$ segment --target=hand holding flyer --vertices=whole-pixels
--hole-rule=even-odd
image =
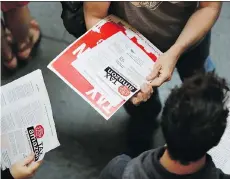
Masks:
[[[27,178],[32,178],[42,163],[42,161],[36,162],[34,162],[34,154],[32,154],[21,160],[12,165],[10,169],[10,173],[14,179]]]
[[[85,78],[93,85],[95,80],[99,82],[97,86],[101,86],[108,94],[116,94],[122,99],[127,101],[131,97],[139,90],[141,85],[146,82],[145,77],[151,72],[151,68],[155,63],[127,37],[123,33],[119,32],[102,42],[91,50],[84,53],[79,56],[78,60],[75,60],[72,64],[78,71],[82,73]],[[104,94],[103,95],[109,100],[112,104],[117,97],[118,96],[113,95],[112,98]],[[106,84],[107,87],[103,86],[103,87],[99,84]],[[90,78],[87,77],[90,76]]]
[[[86,101],[98,112],[106,119],[108,119],[133,95],[139,90],[141,85],[146,81],[146,77],[151,71],[152,67],[159,56],[162,53],[142,35],[128,24],[120,19],[112,15],[111,15],[101,21],[69,46],[47,66],[62,79]]]
[[[46,88],[44,82],[41,71],[37,70],[29,74],[2,87],[1,88],[1,134],[1,164],[3,169],[8,168],[13,164],[21,160],[26,157],[33,152],[35,155],[35,161],[39,161],[43,159],[45,153],[59,146],[60,144],[57,137],[55,126],[53,118],[51,106]]]

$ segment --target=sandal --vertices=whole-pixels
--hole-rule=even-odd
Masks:
[[[7,28],[5,28],[5,34],[7,42],[11,45],[13,45],[15,43],[12,35],[9,29]]]
[[[20,60],[24,61],[28,61],[35,53],[37,49],[38,45],[39,46],[41,39],[41,35],[42,37],[41,33],[38,23],[34,20],[33,19],[30,23],[30,27],[29,30],[30,34],[28,39],[27,42],[25,42],[20,46],[17,47],[17,56]],[[33,39],[35,38],[33,33],[31,33],[31,30],[34,30],[39,32],[39,34],[37,38],[38,39]],[[29,50],[30,50],[29,54],[25,56],[21,54],[28,50]]]
[[[3,61],[3,65],[9,70],[12,71],[16,69],[17,67],[17,60],[16,56],[12,55],[12,57],[8,59],[7,59],[3,57],[2,56]]]
[[[5,35],[1,37],[5,39],[1,39],[5,41],[5,45],[9,46],[10,47],[6,47],[5,51],[4,49],[3,51],[4,47],[1,52],[1,57],[3,66],[7,68],[7,70],[8,70],[12,71],[16,69],[18,64],[17,61],[17,59],[13,52],[12,48],[12,44],[8,42],[7,38],[8,38],[6,33],[3,34]],[[6,28],[4,23],[2,19],[1,21],[1,25],[2,25],[5,32],[6,32]],[[8,35],[11,34],[9,30],[7,31]],[[11,36],[12,38],[12,35]],[[8,51],[7,49],[8,48]]]

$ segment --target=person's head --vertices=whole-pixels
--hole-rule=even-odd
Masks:
[[[183,165],[187,165],[200,159],[213,147],[218,144],[225,130],[228,116],[228,110],[225,104],[227,99],[226,94],[229,90],[224,79],[218,77],[213,73],[206,74],[199,74],[187,80],[179,87],[174,88],[166,101],[163,111],[161,124],[163,132],[167,145],[167,149],[171,159],[178,161]]]

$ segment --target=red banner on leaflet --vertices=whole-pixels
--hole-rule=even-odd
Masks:
[[[72,66],[72,62],[76,60],[80,54],[84,53],[84,51],[92,49],[100,43],[118,32],[122,32],[150,57],[154,62],[161,53],[160,51],[138,32],[123,21],[116,17],[111,15],[105,19],[100,22],[86,33],[70,45],[49,64],[47,67],[55,73],[73,89],[85,100],[97,111],[106,119],[109,119],[125,102],[125,100],[116,106],[112,106],[105,98],[105,97],[98,92],[77,70],[77,69]]]

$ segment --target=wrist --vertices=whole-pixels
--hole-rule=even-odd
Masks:
[[[180,45],[175,43],[174,45],[170,47],[169,51],[171,54],[173,56],[177,59],[184,53],[185,49],[184,47]]]
[[[170,57],[171,63],[172,63],[176,64],[179,58],[183,53],[183,51],[179,46],[175,45],[172,45],[174,46],[170,46],[172,47],[166,52],[169,57]]]

